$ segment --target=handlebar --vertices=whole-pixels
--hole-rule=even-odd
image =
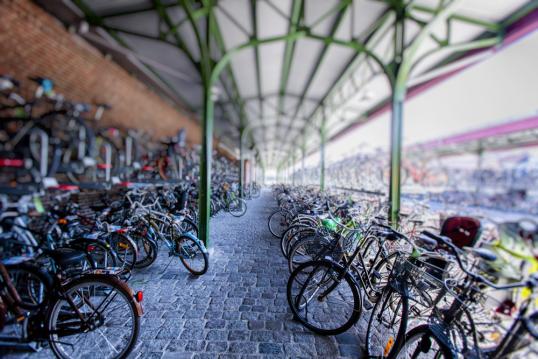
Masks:
[[[438,243],[442,243],[451,251],[455,258],[458,265],[462,270],[465,274],[473,280],[484,284],[492,288],[499,290],[506,290],[524,287],[534,288],[538,282],[538,277],[534,276],[525,281],[513,283],[505,285],[499,285],[492,282],[483,276],[479,274],[469,271],[463,263],[460,254],[461,250],[453,244],[450,238],[432,233],[428,231],[423,231],[422,234],[434,240]]]

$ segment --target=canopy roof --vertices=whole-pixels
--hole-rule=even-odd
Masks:
[[[317,147],[319,140],[318,129],[323,118],[327,121],[329,139],[344,130],[353,123],[367,119],[367,115],[390,98],[391,88],[382,67],[390,68],[394,60],[394,26],[396,15],[389,4],[396,1],[362,0],[213,0],[213,7],[203,5],[210,1],[132,0],[75,0],[68,7],[91,25],[90,31],[84,34],[88,40],[108,52],[122,54],[124,67],[135,65],[163,94],[194,112],[201,113],[203,97],[202,82],[198,67],[200,56],[193,26],[185,10],[185,5],[192,7],[196,29],[202,38],[210,37],[211,56],[216,62],[232,49],[255,40],[277,37],[282,39],[248,47],[233,55],[229,66],[222,72],[213,92],[216,100],[215,131],[220,140],[233,150],[239,148],[239,128],[249,127],[249,145],[256,149],[266,166],[277,167],[301,146],[311,150]],[[446,21],[435,23],[427,39],[420,43],[412,71],[411,84],[419,84],[447,71],[469,50],[493,46],[501,42],[504,29],[538,6],[536,1],[520,0],[486,1],[480,0],[454,0],[456,7]],[[405,42],[410,47],[421,31],[449,1],[431,0],[410,0],[405,15]],[[42,1],[43,5],[65,21],[76,21],[65,15],[65,2]],[[215,16],[214,33],[205,34],[207,15],[211,10]],[[365,51],[357,51],[361,46],[372,52],[368,57]],[[293,37],[302,30],[305,35]]]

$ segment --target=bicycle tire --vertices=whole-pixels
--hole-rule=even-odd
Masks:
[[[206,273],[209,267],[208,262],[208,256],[207,252],[201,243],[190,236],[184,235],[180,235],[176,240],[176,248],[179,255],[180,260],[186,269],[193,274],[198,276]],[[185,257],[188,256],[193,256],[200,258],[201,256],[203,263],[203,268],[194,268],[191,263],[188,262]],[[188,248],[185,246],[188,245]]]
[[[128,343],[122,351],[113,358],[126,358],[133,350],[138,338],[140,330],[140,319],[141,311],[136,303],[131,290],[123,283],[113,276],[108,275],[86,274],[62,286],[62,295],[58,296],[51,304],[48,312],[46,316],[46,326],[48,330],[48,339],[50,347],[56,357],[64,359],[70,358],[74,355],[69,355],[62,351],[58,345],[64,344],[65,337],[58,341],[55,336],[57,331],[55,322],[61,315],[65,316],[70,313],[62,309],[61,305],[65,300],[65,295],[67,295],[78,287],[97,283],[104,286],[108,286],[115,289],[119,295],[123,297],[128,305],[133,323],[133,329]],[[90,356],[95,357],[95,348],[90,348]],[[80,310],[81,306],[76,306],[76,309]],[[90,330],[82,334],[92,333]],[[122,313],[122,319],[126,315]],[[71,303],[70,307],[73,307]]]
[[[245,214],[247,210],[247,206],[246,201],[241,198],[237,198],[231,202],[229,208],[229,213],[233,215],[235,217],[241,217]]]
[[[410,330],[405,336],[404,341],[397,351],[394,355],[394,358],[407,358],[408,351],[406,349],[413,341],[422,339],[423,340],[429,340],[429,347],[431,348],[431,343],[432,339],[439,347],[439,351],[435,357],[437,359],[445,358],[446,359],[455,359],[449,347],[437,338],[433,333],[431,328],[427,325],[420,325]],[[422,345],[425,347],[422,349],[427,349],[428,343],[424,343],[422,342],[418,345]],[[414,356],[414,358],[417,359],[418,355]]]
[[[395,290],[389,285],[385,289],[371,311],[366,334],[366,357],[373,357],[392,358],[403,341],[407,327],[407,323],[409,310],[409,304],[408,297]],[[383,326],[384,319],[385,315],[390,308],[394,310],[394,315],[391,319],[388,326]],[[390,300],[392,296],[399,297],[400,302],[396,304]],[[398,324],[395,336],[388,333],[388,330],[392,330]],[[386,340],[379,338],[374,338],[374,335],[386,336],[388,334],[390,335]],[[383,330],[374,331],[374,326],[380,326]],[[396,325],[397,314],[401,320]],[[375,342],[374,339],[380,340],[380,342]],[[402,292],[405,293],[404,289]]]
[[[115,253],[118,261],[121,266],[128,271],[132,271],[137,261],[138,253],[138,249],[135,242],[127,236],[119,233],[111,233],[107,240]]]
[[[194,236],[198,238],[198,234],[199,234],[198,230],[198,226],[196,225],[194,221],[193,221],[188,218],[184,218],[180,226],[182,233],[190,233],[194,235]]]
[[[293,225],[287,228],[284,232],[280,238],[280,246],[281,252],[285,258],[288,258],[288,251],[289,243],[291,240],[292,236],[293,236],[303,229],[311,230],[311,227],[298,224],[299,225]]]
[[[139,235],[135,235],[131,234],[131,238],[135,241],[139,250],[137,260],[134,266],[136,268],[144,268],[148,267],[156,261],[158,254],[158,247],[157,243],[153,240]]]
[[[290,274],[301,264],[308,261],[317,260],[324,257],[324,256],[331,248],[330,243],[323,238],[311,237],[307,237],[299,240],[294,243],[289,252],[288,259],[288,267]],[[315,256],[309,260],[299,261],[295,259],[301,247],[306,248],[302,251],[308,251],[309,254],[315,252]],[[308,248],[309,244],[311,246]]]
[[[274,224],[272,227],[271,222],[272,224],[273,220],[278,221],[275,223],[285,224],[285,216],[282,212],[281,210],[277,210],[271,214],[268,219],[268,227],[270,232],[273,236],[277,238],[281,238],[285,231],[285,230],[280,231],[276,229]],[[281,215],[281,218],[277,217]]]
[[[302,263],[291,275],[288,281],[287,288],[287,296],[288,304],[294,316],[294,318],[307,328],[316,333],[324,335],[335,335],[343,333],[353,326],[359,320],[362,313],[362,299],[358,285],[349,273],[344,271],[344,268],[331,261],[325,260],[320,260]],[[306,287],[313,278],[313,273],[316,273],[321,267],[325,267],[320,273],[324,270],[327,272],[322,276],[323,285],[330,284],[331,289],[330,294],[344,282],[348,285],[351,291],[352,297],[351,315],[341,324],[337,324],[334,328],[321,328],[320,325],[315,325],[312,320],[308,320],[308,309],[305,310],[307,318],[304,317],[300,311],[301,302],[297,302],[297,299],[303,300]],[[320,323],[327,324],[329,319],[336,319],[335,315],[328,315],[325,311],[319,318],[313,318]],[[331,276],[333,271],[336,276],[342,276],[342,281],[336,285],[332,277],[325,281],[326,275]],[[296,281],[301,287],[299,293],[301,298],[294,296],[293,287]],[[296,279],[300,274],[307,275],[307,280],[303,283]],[[326,297],[321,300],[318,298],[307,301],[313,303],[324,302]],[[314,268],[311,273],[305,271],[310,267]],[[342,303],[349,303],[348,299]],[[337,306],[336,309],[342,309]],[[328,274],[330,270],[331,274]]]
[[[5,265],[6,269],[21,300],[19,304],[21,308],[32,311],[44,307],[50,299],[50,296],[53,290],[53,280],[49,274],[33,263],[24,262],[12,265],[8,264]],[[33,283],[29,282],[30,278],[26,277],[23,282],[20,275],[13,275],[18,272],[22,272],[30,276]],[[40,288],[36,287],[37,284]]]

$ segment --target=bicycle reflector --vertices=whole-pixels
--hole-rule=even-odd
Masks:
[[[17,167],[19,168],[24,166],[24,160],[20,159],[0,158],[0,167]]]
[[[96,247],[93,245],[88,245],[87,247],[87,251],[90,252],[94,251]]]
[[[59,218],[61,219],[58,219],[57,223],[61,225],[66,225],[68,223],[67,219],[63,218]]]
[[[127,233],[128,229],[126,228],[120,228],[122,229],[118,229],[116,232],[116,233],[123,234]]]
[[[394,344],[394,338],[391,336],[390,336],[385,346],[384,351],[384,355],[386,358],[390,352]]]
[[[143,293],[142,291],[138,291],[134,296],[134,298],[135,298],[138,303],[139,301],[139,303],[143,301]]]

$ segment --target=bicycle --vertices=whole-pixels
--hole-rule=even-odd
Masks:
[[[482,291],[479,286],[489,287],[498,290],[509,290],[522,287],[533,289],[538,285],[538,276],[532,275],[528,280],[504,285],[495,284],[482,275],[468,269],[464,263],[459,250],[448,238],[428,232],[424,232],[451,253],[459,267],[466,274],[463,282],[455,286],[455,292],[447,284],[446,289],[453,293],[455,299],[447,309],[439,310],[434,310],[427,323],[416,327],[406,333],[404,343],[399,347],[395,357],[400,358],[410,356],[414,358],[422,357],[431,358],[454,358],[459,354],[481,358],[503,358],[529,345],[527,334],[538,341],[538,312],[528,313],[530,300],[525,301],[520,307],[516,317],[498,343],[487,347],[481,347],[479,343],[479,335],[469,306],[478,301]],[[496,257],[493,252],[483,249],[472,249],[468,251],[483,261],[493,261]]]
[[[29,312],[25,310],[25,306],[12,282],[5,265],[0,262],[0,308],[0,323],[12,323],[21,327],[21,336],[10,339],[15,342],[48,342],[54,355],[59,358],[70,358],[87,356],[109,358],[125,358],[131,353],[137,341],[140,324],[142,292],[135,293],[124,283],[118,280],[113,274],[99,270],[84,273],[77,277],[66,280],[58,276],[49,276],[35,267],[32,271],[28,265],[25,270],[39,273],[34,278],[50,278],[49,291],[46,298]],[[12,261],[11,266],[20,265],[25,262]]]

